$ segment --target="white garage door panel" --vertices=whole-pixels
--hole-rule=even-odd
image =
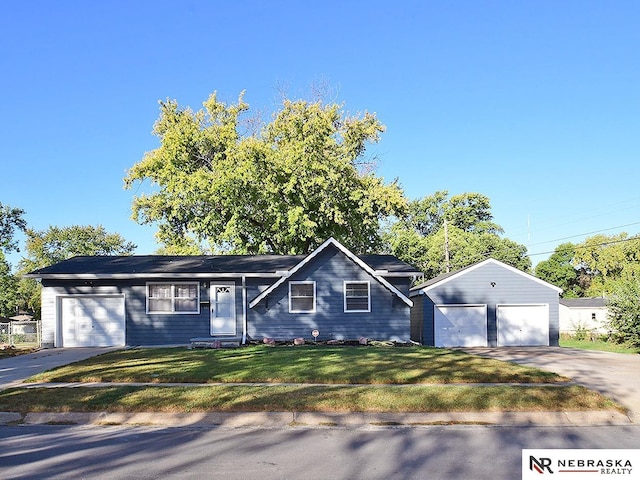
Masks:
[[[499,305],[497,308],[497,319],[498,341],[498,346],[526,346],[549,345],[549,309],[548,305]]]
[[[435,346],[440,347],[475,346],[487,346],[487,318],[485,305],[436,305],[434,312],[434,322]]]
[[[62,347],[107,346],[120,346],[125,344],[125,317],[124,296],[85,296],[61,297],[61,315]]]

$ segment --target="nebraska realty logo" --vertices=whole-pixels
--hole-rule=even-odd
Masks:
[[[582,478],[594,478],[600,476],[604,476],[608,478],[619,478],[640,480],[640,464],[636,469],[633,462],[640,457],[640,449],[523,449],[522,454],[522,479],[527,480],[535,478],[553,477],[554,479],[569,478],[578,480]]]

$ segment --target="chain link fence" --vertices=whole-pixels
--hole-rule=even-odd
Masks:
[[[41,321],[12,321],[14,322],[0,323],[0,344],[3,344],[19,346],[30,346],[39,347],[41,344]]]

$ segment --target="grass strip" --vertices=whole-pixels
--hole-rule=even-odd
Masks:
[[[203,412],[301,411],[310,412],[446,412],[469,411],[572,411],[621,409],[614,402],[593,391],[580,386],[492,386],[482,387],[460,386],[411,386],[402,388],[317,386],[272,386],[268,387],[223,385],[196,387],[74,387],[25,389],[17,388],[0,392],[0,411],[21,412],[163,412],[178,413]]]
[[[236,349],[204,350],[190,350],[185,348],[129,349],[105,354],[34,376],[28,381],[55,382],[231,383],[252,383],[401,384],[442,383],[549,383],[568,380],[556,374],[529,367],[468,354],[460,351],[422,347],[349,347],[313,346],[287,347],[250,346]]]

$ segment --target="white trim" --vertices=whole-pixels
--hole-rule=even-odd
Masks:
[[[316,313],[316,281],[289,281],[289,313]],[[291,285],[302,285],[304,284],[309,285],[309,284],[313,285],[313,306],[311,310],[294,310],[293,307],[292,302]],[[298,298],[309,298],[307,297],[295,297]]]
[[[343,283],[344,313],[367,313],[371,312],[371,290],[369,281],[351,280],[344,280]],[[347,310],[347,284],[367,284],[367,298],[368,304],[367,309],[363,310]],[[352,298],[363,298],[361,297],[349,297]]]
[[[200,313],[200,282],[179,282],[168,281],[164,282],[146,282],[146,313],[150,315],[166,314],[177,315],[195,315]],[[175,287],[178,285],[196,285],[196,310],[184,311],[175,311],[175,301],[177,297],[175,297]],[[151,311],[149,307],[150,293],[149,287],[153,285],[169,285],[171,290],[171,294],[169,298],[171,301],[171,310],[156,311],[158,310]]]
[[[253,308],[277,288],[283,284],[289,277],[297,272],[322,252],[326,248],[331,245],[335,247],[374,278],[386,288],[399,297],[403,302],[409,306],[413,306],[413,302],[399,290],[385,279],[377,274],[371,267],[333,238],[330,238],[321,245],[288,271],[278,280],[251,301],[248,307]]]
[[[247,343],[247,332],[248,328],[247,309],[247,295],[246,276],[242,275],[242,282],[241,286],[242,290],[242,343],[243,345]]]
[[[423,294],[435,288],[439,287],[472,271],[482,267],[488,264],[492,264],[500,266],[514,273],[516,273],[533,281],[539,284],[557,291],[560,294],[563,290],[556,286],[518,269],[492,258],[490,258],[471,266],[466,267],[448,277],[441,280],[431,285],[421,288],[410,293],[410,296],[415,296]]]

